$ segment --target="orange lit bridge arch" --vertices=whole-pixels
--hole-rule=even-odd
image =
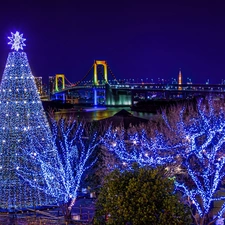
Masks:
[[[107,84],[108,82],[107,68],[107,64],[106,61],[96,60],[94,62],[94,85],[99,85],[98,80],[97,67],[98,65],[102,65],[104,68],[104,79]]]

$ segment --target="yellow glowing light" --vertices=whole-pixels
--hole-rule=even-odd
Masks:
[[[59,91],[58,82],[60,78],[62,81],[62,89],[65,89],[65,75],[63,74],[56,74],[55,79],[55,91]]]
[[[95,60],[94,63],[94,85],[99,85],[98,81],[97,68],[98,65],[102,65],[104,68],[104,78],[106,83],[108,83],[107,69],[107,65],[106,61],[99,60]]]

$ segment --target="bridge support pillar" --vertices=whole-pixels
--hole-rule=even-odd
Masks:
[[[63,103],[66,103],[66,94],[64,92],[62,96],[63,98]]]
[[[61,93],[59,94],[54,94],[53,97],[54,100],[61,100],[64,104],[66,101],[66,94],[65,93]]]
[[[131,105],[133,108],[134,104],[134,91],[132,89],[131,94]]]
[[[114,98],[112,91],[112,90],[109,84],[105,84],[105,105],[114,105],[114,101],[113,96]]]
[[[98,101],[96,100],[98,100],[97,96],[97,92],[96,88],[93,89],[94,95],[94,106],[97,106],[98,105]]]

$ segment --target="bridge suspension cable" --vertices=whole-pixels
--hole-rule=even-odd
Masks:
[[[68,82],[70,86],[76,86],[80,84],[88,75],[92,69],[93,68],[93,64],[90,69],[88,71],[83,78],[75,83],[71,83],[65,76],[66,81]]]
[[[82,79],[75,83],[76,84],[72,86],[76,86],[80,84],[88,75],[92,69],[93,68],[93,64],[91,67]]]
[[[109,70],[110,73],[116,82],[119,84],[119,82],[112,71],[108,64],[107,65],[107,66]]]
[[[69,84],[69,85],[73,86],[74,84],[69,81],[65,75],[65,79]]]
[[[63,88],[63,80],[59,79],[58,80],[58,85],[57,86],[59,90],[59,84],[61,87],[62,90]],[[64,78],[69,84],[70,85],[65,84],[65,87],[70,87],[74,84],[72,83],[64,76]]]

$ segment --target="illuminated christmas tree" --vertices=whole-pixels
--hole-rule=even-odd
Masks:
[[[54,164],[56,151],[52,142],[52,136],[35,83],[28,61],[26,53],[21,51],[25,45],[23,35],[16,32],[15,34],[11,33],[10,42],[13,51],[9,53],[4,71],[0,88],[0,164],[0,208],[6,209],[15,208],[26,208],[53,203],[55,200],[47,195],[41,190],[31,186],[25,181],[18,176],[18,171],[22,168],[27,168],[27,171],[34,171],[26,175],[40,186],[41,185],[44,187],[48,185],[45,178],[45,171],[35,163],[36,156],[41,155],[49,165]],[[23,154],[23,149],[30,149],[33,161],[28,161],[27,156]]]

